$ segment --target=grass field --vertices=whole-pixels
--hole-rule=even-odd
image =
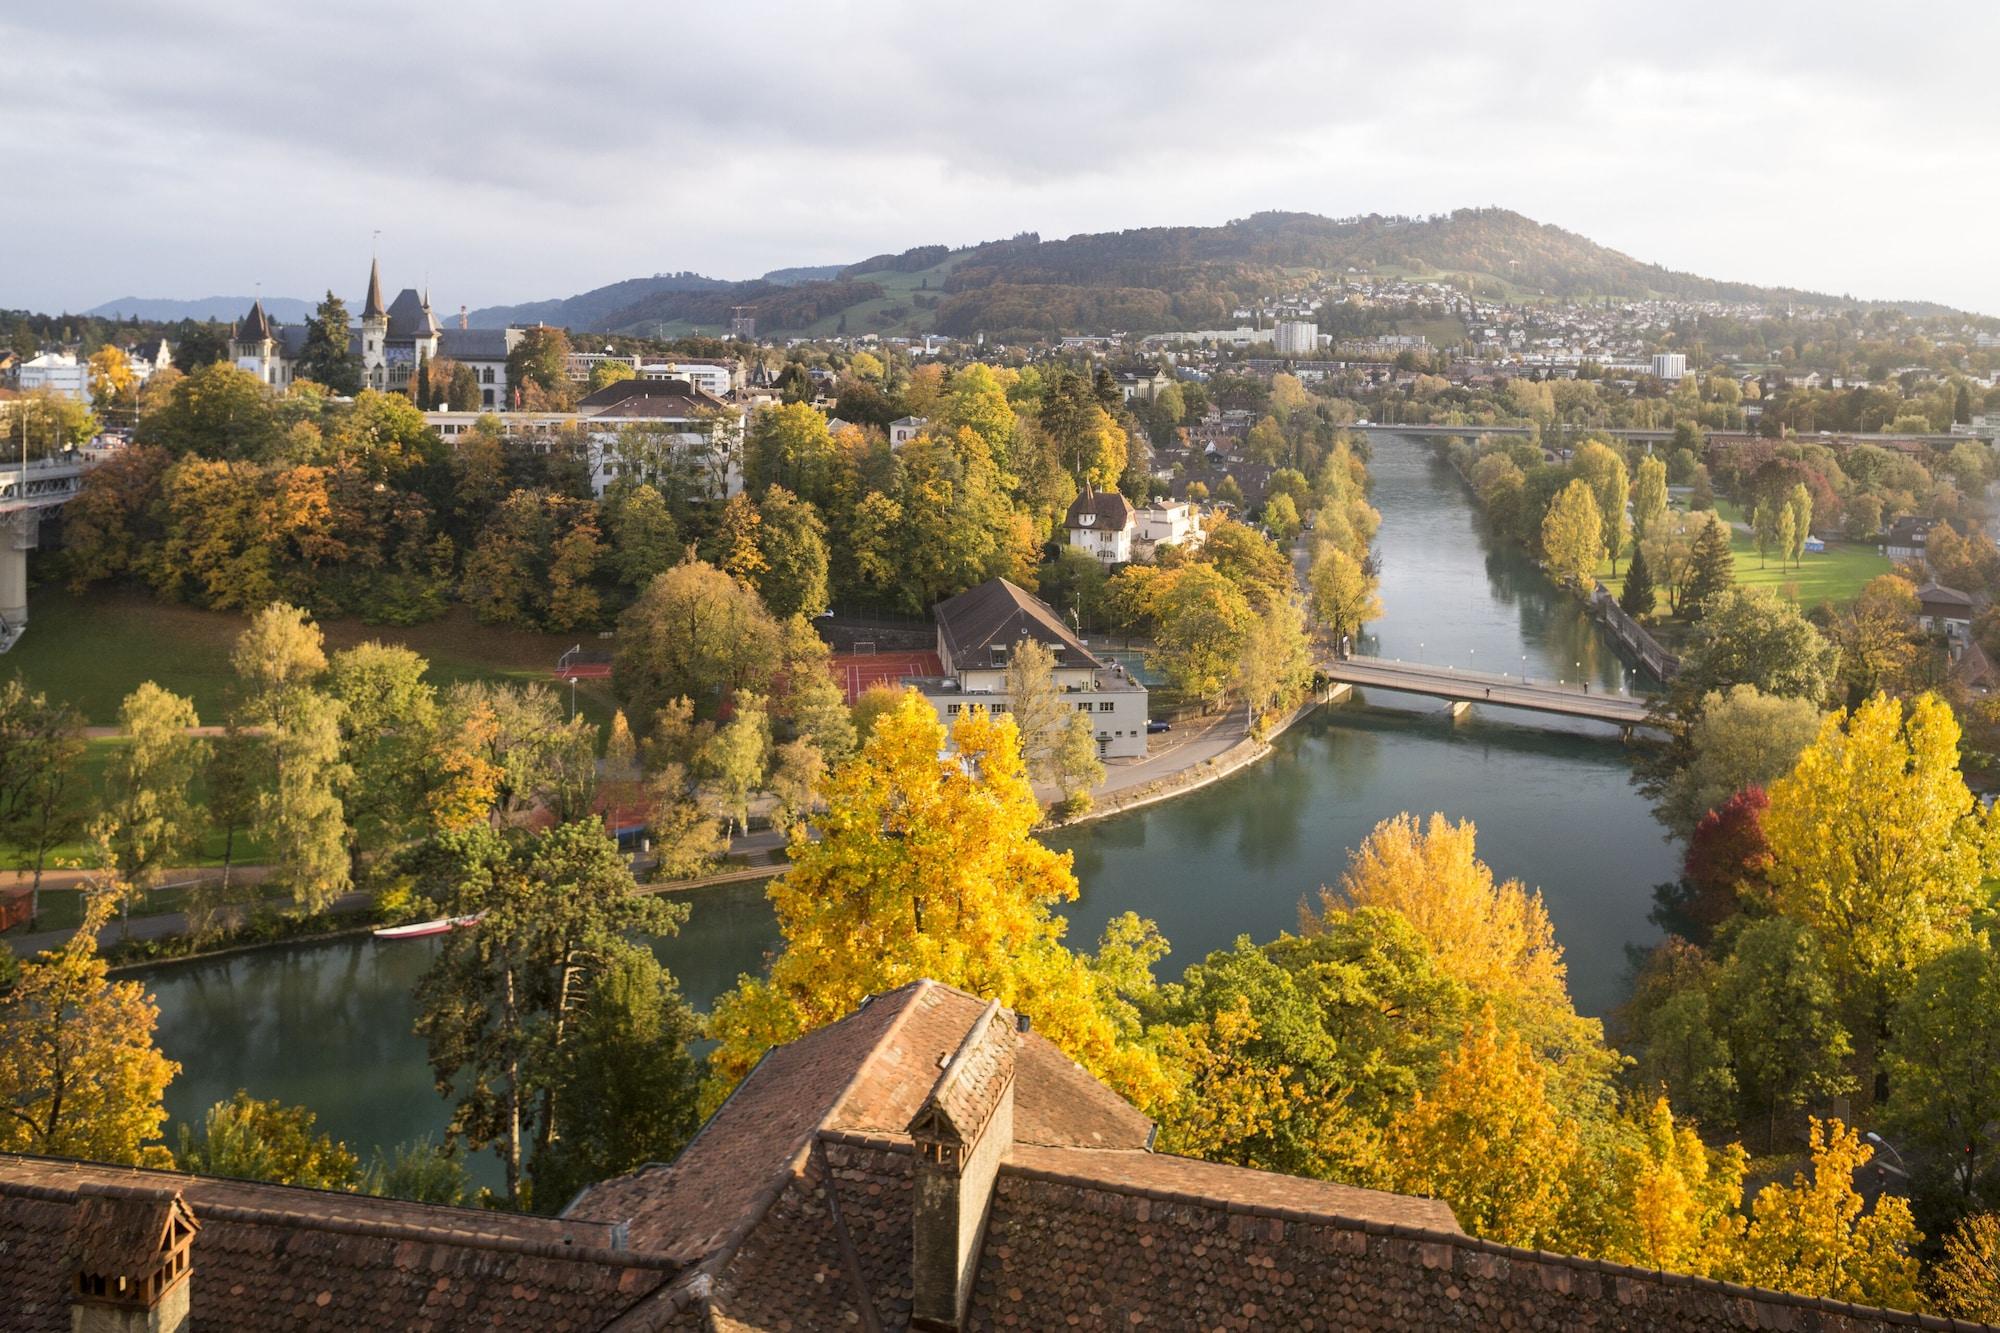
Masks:
[[[90,725],[115,725],[121,700],[147,679],[192,698],[203,723],[221,723],[226,717],[234,686],[228,655],[248,620],[241,615],[160,603],[140,593],[95,591],[78,596],[45,584],[31,591],[29,627],[19,643],[0,661],[0,671],[19,674],[28,686],[79,707]],[[430,679],[440,686],[467,679],[558,684],[552,674],[560,654],[581,642],[587,655],[609,648],[589,633],[554,635],[479,624],[461,607],[439,620],[411,627],[373,626],[350,620],[322,621],[329,652],[371,639],[406,645],[430,661]],[[586,681],[576,689],[579,710],[602,726],[614,707],[607,681]]]
[[[1808,610],[1827,602],[1841,607],[1854,600],[1868,582],[1879,575],[1892,572],[1892,563],[1873,546],[1831,542],[1823,553],[1806,553],[1796,567],[1773,557],[1767,561],[1757,554],[1753,537],[1732,525],[1743,518],[1732,502],[1718,501],[1717,512],[1731,524],[1737,586],[1769,588]],[[1615,595],[1621,593],[1626,562],[1621,560],[1619,577],[1612,578],[1608,561],[1600,567],[1598,576]]]

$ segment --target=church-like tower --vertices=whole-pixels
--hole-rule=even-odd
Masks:
[[[387,387],[386,342],[389,323],[387,310],[383,301],[379,276],[379,260],[372,260],[370,277],[361,320],[361,343],[360,352],[363,381],[369,387],[379,390]]]

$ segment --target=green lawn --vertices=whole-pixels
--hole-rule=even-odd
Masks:
[[[1731,526],[1737,585],[1745,587],[1767,587],[1808,610],[1828,601],[1840,607],[1854,600],[1869,580],[1892,571],[1892,563],[1873,546],[1830,541],[1825,552],[1804,554],[1796,567],[1772,556],[1768,561],[1758,555],[1752,536]],[[1626,562],[1621,560],[1619,577],[1612,578],[1608,561],[1600,566],[1598,576],[1615,595],[1621,593]],[[1718,501],[1717,512],[1726,522],[1741,522],[1741,514],[1732,502]]]
[[[46,583],[31,590],[29,626],[19,643],[0,662],[0,670],[18,673],[30,687],[78,706],[90,725],[116,725],[120,700],[147,679],[192,698],[203,723],[220,723],[226,718],[234,683],[228,656],[247,619],[241,615],[160,603],[141,593],[95,590],[78,596]],[[555,635],[479,624],[461,607],[439,620],[411,627],[373,626],[349,619],[321,622],[330,652],[371,639],[406,645],[431,661],[430,678],[440,686],[466,679],[554,682],[551,675],[560,654],[581,642],[588,656],[603,653],[610,647],[588,632]],[[599,724],[607,723],[614,705],[606,682],[587,682],[576,691],[580,710]]]

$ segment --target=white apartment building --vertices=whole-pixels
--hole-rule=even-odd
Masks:
[[[1041,642],[1055,656],[1054,679],[1066,706],[1090,718],[1102,758],[1143,758],[1147,752],[1147,691],[1120,663],[1099,660],[1062,622],[1050,607],[1005,579],[994,579],[940,603],[936,609],[937,650],[944,675],[907,680],[930,702],[948,727],[969,707],[984,707],[996,713],[1009,710],[1005,671],[1015,646],[1028,638]]]
[[[19,365],[17,383],[23,392],[42,390],[89,404],[88,363],[71,353],[49,352],[31,358]]]
[[[1148,557],[1161,545],[1170,544],[1190,548],[1199,546],[1205,535],[1201,527],[1199,511],[1189,502],[1163,499],[1136,511],[1133,547],[1135,554]]]
[[[1283,356],[1300,356],[1309,355],[1317,351],[1319,344],[1319,336],[1316,322],[1303,320],[1280,320],[1274,330],[1273,341],[1276,352]]]
[[[1651,372],[1653,376],[1667,382],[1677,382],[1688,375],[1687,355],[1680,353],[1655,353],[1651,359]]]

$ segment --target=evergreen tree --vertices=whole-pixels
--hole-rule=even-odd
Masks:
[[[329,290],[315,314],[307,320],[307,335],[299,360],[297,377],[316,381],[336,394],[352,396],[361,390],[361,367],[350,349],[350,332],[348,315],[343,301]]]
[[[1692,572],[1684,604],[1697,616],[1704,613],[1707,602],[1733,585],[1735,580],[1734,559],[1727,527],[1719,517],[1712,514],[1696,538],[1691,556]]]
[[[1641,619],[1651,614],[1656,596],[1651,570],[1646,562],[1642,545],[1635,545],[1619,600],[1619,607],[1635,619]]]

